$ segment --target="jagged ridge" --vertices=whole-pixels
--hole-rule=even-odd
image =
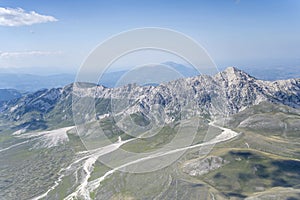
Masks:
[[[106,88],[102,86],[89,85],[72,93],[72,84],[61,88],[39,91],[16,100],[7,102],[0,108],[2,111],[1,118],[12,120],[28,121],[29,120],[49,120],[49,118],[54,117],[58,120],[72,120],[71,99],[73,93],[77,96],[88,96],[92,97],[96,96],[97,99],[128,99],[127,104],[122,105],[114,112],[119,112],[123,115],[127,115],[135,113],[141,113],[146,115],[156,109],[155,112],[159,114],[165,112],[165,122],[170,122],[175,120],[177,116],[192,100],[194,104],[190,107],[188,107],[189,111],[184,117],[189,117],[193,115],[214,117],[220,115],[228,115],[236,113],[250,106],[259,104],[264,101],[287,105],[291,107],[300,108],[300,83],[299,79],[294,79],[274,81],[265,81],[259,80],[234,67],[230,67],[225,70],[213,76],[202,75],[190,78],[180,79],[156,86],[140,86],[133,84],[128,85],[118,88]],[[101,108],[99,115],[111,112],[111,109],[105,109]],[[101,107],[110,106],[108,102]],[[56,117],[58,112],[60,119]]]

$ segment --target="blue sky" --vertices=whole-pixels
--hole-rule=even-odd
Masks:
[[[237,1],[231,0],[182,1],[160,0],[145,1],[129,0],[96,1],[88,0],[67,1],[50,0],[41,1],[31,0],[0,0],[0,8],[2,8],[2,14],[9,9],[21,8],[23,13],[29,13],[33,11],[42,16],[37,16],[39,21],[33,21],[31,25],[20,22],[10,26],[0,14],[0,69],[13,71],[19,68],[29,71],[66,72],[74,73],[89,53],[100,43],[111,36],[130,29],[144,27],[160,27],[174,29],[192,37],[204,47],[215,61],[218,67],[235,66],[239,67],[246,66],[260,66],[271,67],[275,65],[291,65],[300,66],[300,1],[296,0],[241,0]]]

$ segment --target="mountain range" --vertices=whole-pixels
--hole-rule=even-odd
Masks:
[[[1,107],[2,115],[5,119],[25,124],[29,123],[32,120],[39,120],[39,123],[45,122],[45,128],[48,120],[53,120],[54,115],[57,121],[72,120],[71,99],[81,95],[93,97],[97,98],[96,107],[99,108],[97,115],[102,115],[117,111],[111,110],[111,102],[107,99],[127,99],[125,103],[117,110],[127,115],[139,113],[145,116],[149,113],[154,105],[159,105],[166,114],[165,118],[165,122],[171,122],[179,112],[181,108],[188,104],[187,99],[193,102],[196,109],[199,113],[194,113],[198,115],[215,117],[221,115],[229,115],[237,113],[249,107],[265,101],[289,106],[293,108],[300,108],[300,79],[293,79],[274,81],[265,81],[259,80],[234,67],[230,67],[225,70],[211,77],[203,75],[173,81],[156,86],[141,86],[134,84],[123,86],[119,88],[109,88],[99,85],[90,85],[82,89],[77,86],[76,94],[71,92],[73,85],[68,85],[62,88],[44,89],[15,100],[4,103]],[[124,106],[127,110],[121,110]],[[136,101],[131,102],[132,98]]]
[[[234,67],[230,67],[212,76],[200,75],[175,80],[155,86],[151,85],[141,86],[134,83],[115,88],[89,83],[73,83],[60,88],[44,89],[10,100],[4,101],[0,105],[0,163],[0,199],[152,199],[269,199],[273,198],[291,200],[300,199],[300,177],[299,173],[300,163],[300,78],[271,81],[260,80]],[[197,127],[190,146],[173,146],[175,151],[186,150],[175,162],[161,169],[139,174],[126,172],[118,169],[129,168],[130,158],[118,158],[117,149],[148,155],[152,158],[160,155],[155,151],[172,142],[179,130],[183,129],[183,138],[190,137],[193,126]],[[131,162],[138,162],[134,168],[158,165],[174,155],[167,151],[165,156],[152,163],[142,156]],[[87,151],[87,141],[94,145],[102,143],[102,138],[98,138],[99,126],[112,144]],[[79,127],[75,128],[76,116],[81,116],[80,120],[86,122],[84,131],[87,135],[78,135]],[[102,160],[112,162],[116,167],[106,165]],[[158,133],[153,136],[152,131],[158,129]],[[89,112],[94,107],[95,113]]]

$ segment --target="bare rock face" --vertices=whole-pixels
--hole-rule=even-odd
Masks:
[[[210,156],[203,159],[192,161],[190,161],[184,164],[182,169],[184,170],[182,171],[192,176],[200,176],[206,174],[223,166],[228,163],[230,162],[228,161],[223,159],[223,158],[215,156]]]

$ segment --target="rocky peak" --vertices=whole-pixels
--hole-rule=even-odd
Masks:
[[[222,72],[229,73],[233,74],[242,72],[242,71],[235,67],[232,66],[228,67]]]
[[[223,71],[217,74],[216,77],[220,78],[226,81],[233,82],[244,80],[245,81],[250,81],[256,79],[245,72],[236,68],[237,67],[228,67]]]

